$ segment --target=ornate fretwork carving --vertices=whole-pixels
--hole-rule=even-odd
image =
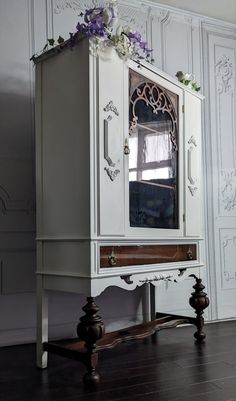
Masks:
[[[117,116],[119,116],[119,113],[116,106],[114,104],[112,100],[104,107],[104,111],[106,112],[110,111],[114,113]]]
[[[229,57],[225,55],[222,55],[220,59],[216,62],[215,67],[216,71],[217,83],[217,89],[219,93],[228,92],[232,89],[231,85],[231,81],[233,77],[233,64]]]
[[[225,211],[230,212],[232,212],[236,207],[236,169],[231,169],[233,170],[222,171],[221,174],[221,203]]]
[[[146,277],[145,279],[139,280],[140,282],[145,283],[151,283],[157,281],[172,281],[173,275],[171,274],[158,274],[160,275],[155,275],[151,277]]]
[[[175,109],[173,104],[169,96],[166,91],[165,91],[155,83],[148,81],[138,85],[138,87],[134,88],[130,101],[131,113],[132,119],[130,122],[130,129],[131,133],[137,127],[138,119],[136,108],[138,102],[145,102],[146,106],[150,106],[152,108],[152,112],[157,115],[167,113],[169,117],[170,121],[170,128],[169,132],[171,140],[173,146],[173,150],[177,150],[177,140],[176,136],[177,130],[177,117]]]

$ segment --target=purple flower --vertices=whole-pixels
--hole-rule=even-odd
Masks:
[[[85,11],[84,19],[85,23],[89,24],[90,23],[94,21],[99,15],[102,16],[103,12],[104,9],[101,7],[97,7]]]
[[[147,42],[144,42],[140,41],[139,45],[142,50],[145,50],[146,48]]]
[[[129,39],[133,42],[135,43],[136,42],[141,42],[142,36],[141,38],[141,34],[137,31],[136,30],[133,34],[133,32],[129,32],[128,35]]]
[[[117,28],[116,33],[113,34],[114,29],[117,19],[117,6],[111,5],[107,7],[95,7],[90,9],[86,9],[85,12],[79,15],[83,18],[83,22],[78,22],[76,28],[78,33],[83,35],[86,37],[100,37],[102,40],[103,46],[110,46],[112,43],[115,47],[122,44],[122,37],[127,47],[124,51],[126,56],[127,51],[127,57],[133,57],[137,59],[150,58],[152,50],[147,48],[147,42],[143,40],[140,32],[136,31],[133,32],[127,29],[120,27]],[[74,40],[74,36],[71,36],[70,43]],[[117,52],[123,54],[120,49],[117,48]]]

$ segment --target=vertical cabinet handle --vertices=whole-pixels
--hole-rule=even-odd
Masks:
[[[194,150],[195,149],[191,146],[188,150],[188,179],[191,185],[194,185],[195,183],[195,181],[193,177],[192,164],[192,158],[193,154],[192,153]]]
[[[109,154],[109,122],[111,121],[112,117],[110,116],[109,115],[107,119],[104,119],[104,157],[107,162],[109,166],[114,167],[115,167],[115,163],[112,160]]]

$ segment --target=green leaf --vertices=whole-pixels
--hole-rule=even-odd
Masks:
[[[50,38],[49,40],[48,38],[48,43],[50,46],[54,46],[55,42],[56,41],[52,38]]]
[[[185,85],[188,86],[190,82],[190,80],[183,80]]]
[[[57,40],[58,43],[60,44],[64,42],[64,38],[60,36],[59,36]]]

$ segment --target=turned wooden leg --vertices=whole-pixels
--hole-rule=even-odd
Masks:
[[[77,332],[79,339],[85,341],[85,346],[87,350],[85,359],[85,363],[87,367],[87,372],[83,379],[85,384],[90,385],[96,385],[100,379],[99,374],[95,371],[98,360],[98,356],[96,352],[96,342],[103,336],[104,332],[104,325],[101,318],[97,313],[99,310],[98,306],[95,303],[93,297],[87,297],[87,304],[82,308],[85,313],[85,315],[80,318],[80,322],[77,327]]]
[[[205,287],[202,283],[202,279],[198,278],[193,274],[192,274],[188,277],[194,277],[196,281],[196,283],[193,287],[195,291],[192,293],[189,302],[192,308],[195,309],[196,317],[196,324],[197,330],[194,334],[194,336],[198,342],[202,342],[205,338],[206,336],[204,332],[203,331],[204,323],[203,312],[204,314],[204,309],[208,307],[209,303],[209,298],[208,298],[206,293],[203,291]]]

